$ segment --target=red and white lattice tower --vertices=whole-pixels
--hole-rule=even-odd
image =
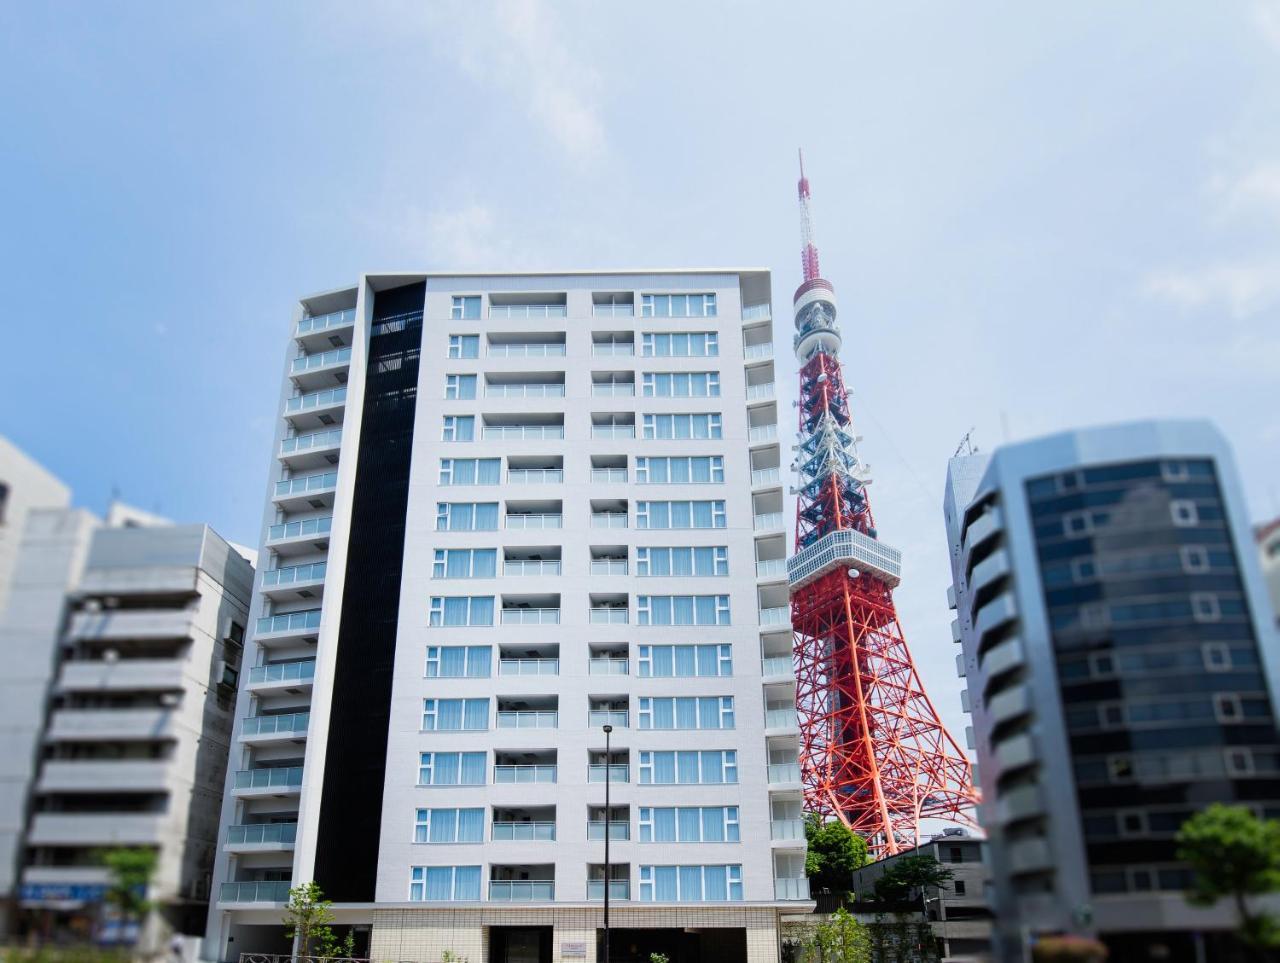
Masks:
[[[841,345],[833,286],[821,277],[809,206],[810,194],[801,159],[799,190],[803,236],[804,280],[794,295],[795,350],[800,366],[799,421],[796,467],[799,475],[795,554],[788,562],[797,685],[796,697],[801,733],[800,756],[807,810],[834,816],[866,840],[871,854],[881,858],[916,844],[922,818],[967,823],[976,798],[969,761],[942,724],[921,683],[898,622],[891,590],[900,582],[900,553],[878,539],[865,489],[871,478],[859,456],[838,354]]]

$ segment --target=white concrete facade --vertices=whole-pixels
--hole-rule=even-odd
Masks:
[[[517,914],[523,925],[556,926],[551,953],[559,960],[565,933],[594,960],[593,925],[603,887],[604,776],[610,773],[612,902],[633,927],[742,926],[751,960],[776,959],[776,915],[807,906],[785,564],[787,548],[768,271],[712,271],[366,276],[356,288],[305,299],[293,324],[264,520],[263,563],[251,610],[259,630],[248,642],[240,711],[226,802],[206,956],[232,960],[239,951],[279,949],[279,906],[289,887],[313,879],[319,836],[330,706],[344,694],[336,668],[371,322],[378,292],[425,281],[421,348],[374,899],[338,908],[339,920],[372,928],[369,955],[407,959],[465,909],[474,923],[461,945],[486,957],[485,929]],[[731,752],[736,781],[653,786],[668,764],[653,753]],[[422,753],[483,754],[482,784],[421,784]],[[445,843],[417,841],[444,831],[418,827],[424,810],[480,810],[480,835]],[[643,551],[653,572],[664,549],[699,549],[708,574],[640,575]],[[697,527],[642,527],[647,502],[697,502]],[[288,841],[248,850],[235,842],[263,821],[297,819]],[[654,624],[668,597],[689,598],[717,624]],[[426,874],[443,867],[477,867],[479,886],[456,882],[445,900]],[[428,656],[450,646],[475,649],[470,674],[451,676]],[[440,521],[440,504],[483,505],[480,531]],[[432,729],[460,707],[426,700],[472,700],[475,729]],[[638,473],[686,469],[709,473],[707,481],[641,484]],[[692,886],[693,866],[702,867],[703,899],[668,893],[673,866],[687,867],[677,886]],[[474,482],[449,484],[458,460],[491,459]],[[681,676],[642,675],[642,645],[647,665],[664,665],[681,645]],[[461,596],[477,598],[475,625],[451,625],[455,602]],[[669,707],[698,728],[665,728],[666,698],[701,698]],[[290,729],[263,736],[257,716],[291,714]],[[737,840],[688,841],[695,806],[709,836]],[[686,824],[668,841],[641,841],[642,832],[662,839],[680,807]],[[654,416],[650,434],[691,432],[709,437],[646,438],[646,415]],[[689,655],[718,674],[682,675]],[[612,769],[604,769],[605,723],[612,723]],[[437,553],[472,549],[493,554],[463,558]],[[334,473],[298,487],[294,478]]]
[[[63,482],[16,447],[7,439],[0,435],[0,619],[5,611],[10,587],[28,513],[35,509],[65,509],[70,503],[70,490]]]

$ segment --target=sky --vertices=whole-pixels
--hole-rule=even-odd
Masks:
[[[1070,427],[1156,416],[1210,417],[1234,443],[1254,521],[1280,514],[1280,2],[1056,3],[596,3],[561,0],[168,4],[0,3],[0,276],[10,299],[0,324],[0,431],[73,486],[77,502],[100,513],[111,495],[182,521],[207,521],[229,539],[257,546],[289,320],[300,295],[354,284],[360,271],[736,265],[772,268],[778,344],[790,344],[789,294],[800,280],[795,149],[804,147],[824,273],[839,291],[846,371],[881,537],[905,551],[900,617],[927,686],[952,729],[963,729],[945,596],[949,576],[941,508],[946,462],[968,430],[981,449]],[[795,377],[781,351],[778,376],[785,393]]]

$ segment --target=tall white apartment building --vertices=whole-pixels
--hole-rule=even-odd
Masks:
[[[66,508],[70,503],[70,489],[63,482],[0,435],[0,617],[5,610],[27,515],[30,511],[45,508]]]
[[[497,275],[364,275],[356,286],[302,299],[290,332],[249,638],[205,955],[229,961],[244,953],[288,953],[279,921],[289,886],[315,880],[357,936],[357,953],[377,959],[438,960],[449,949],[475,962],[597,960],[604,890],[609,886],[612,959],[777,960],[779,914],[808,910],[785,566],[786,538],[768,271],[729,269]]]

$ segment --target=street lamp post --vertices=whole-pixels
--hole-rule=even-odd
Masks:
[[[611,762],[611,739],[612,725],[606,724],[603,728],[606,740],[605,781],[605,849],[603,915],[604,934],[603,939],[603,963],[610,963],[610,939],[609,914],[610,884],[611,880],[610,861],[611,811],[610,806]]]

